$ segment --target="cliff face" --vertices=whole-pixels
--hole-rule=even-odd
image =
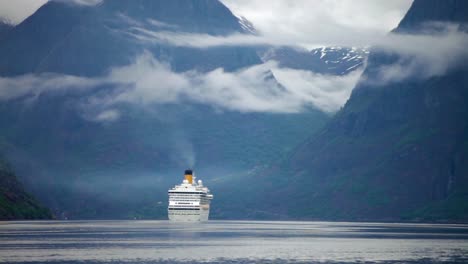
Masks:
[[[395,54],[389,54],[384,51],[372,50],[363,77],[345,106],[318,135],[312,136],[276,167],[258,177],[257,181],[266,183],[265,190],[254,194],[259,203],[251,204],[244,212],[253,216],[263,215],[268,218],[281,216],[287,218],[399,220],[404,219],[445,220],[468,221],[468,66],[465,62],[441,75],[425,78],[415,75],[400,81],[385,83],[373,83],[368,81],[378,72],[398,60]],[[467,1],[416,0],[395,32],[417,33],[420,25],[428,21],[459,23],[464,23],[468,17]],[[258,204],[264,204],[264,208],[257,208]]]
[[[377,219],[385,218],[426,217],[440,219],[466,219],[467,183],[468,126],[467,119],[468,113],[467,72],[460,70],[451,74],[421,82],[401,83],[377,89],[359,87],[345,107],[318,137],[312,139],[293,154],[286,164],[294,175],[292,182],[298,181],[310,187],[308,192],[313,198],[311,202],[302,196],[302,206],[312,211],[315,218],[324,214],[330,217],[357,217]],[[326,204],[327,211],[315,211],[317,202],[322,206]],[[438,207],[437,212],[430,210],[434,205]]]
[[[16,177],[5,161],[0,160],[0,220],[13,220],[36,219],[51,219],[52,215],[48,209],[40,205],[32,196],[25,192],[22,185],[18,181]]]

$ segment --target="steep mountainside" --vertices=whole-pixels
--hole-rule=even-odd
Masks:
[[[94,90],[60,90],[1,101],[0,106],[0,135],[6,142],[5,154],[12,163],[18,175],[29,189],[61,218],[165,218],[166,214],[167,189],[180,181],[180,174],[191,165],[208,185],[223,184],[228,177],[237,177],[262,168],[271,161],[281,158],[314,131],[321,127],[329,117],[314,108],[299,114],[254,113],[228,110],[186,101],[146,105],[134,104],[119,104],[114,107],[120,111],[120,117],[110,122],[90,120],[83,112],[89,111],[85,103],[99,97],[112,96],[117,90],[111,84]],[[142,41],[133,35],[144,30],[159,34],[197,33],[211,35],[251,32],[245,20],[239,20],[217,0],[183,0],[177,1],[155,0],[107,0],[96,6],[80,6],[64,1],[50,1],[13,30],[0,46],[0,75],[10,77],[11,82],[26,80],[35,76],[46,78],[52,73],[101,78],[113,67],[132,63],[137,55],[148,53],[169,66],[175,72],[189,74],[223,68],[227,73],[262,63],[256,48],[246,47],[221,46],[206,48],[196,48],[174,45],[166,41],[152,42]],[[167,84],[163,80],[153,80],[155,90]]]
[[[50,219],[52,216],[49,210],[39,204],[33,197],[25,192],[22,185],[18,181],[16,177],[11,170],[5,161],[0,159],[0,220],[25,219]]]
[[[248,205],[237,208],[251,217],[279,217],[290,218],[400,220],[468,221],[468,65],[465,63],[441,76],[426,78],[415,76],[399,81],[378,84],[370,82],[375,74],[396,61],[395,54],[389,54],[375,49],[371,54],[362,79],[345,106],[318,135],[310,138],[279,165],[258,176],[256,180],[265,186],[259,191],[258,186],[249,188],[245,193],[254,193],[253,197],[243,197]],[[466,1],[416,0],[396,31],[416,32],[421,24],[431,21],[462,23],[468,18],[468,6]],[[255,203],[248,202],[257,198]]]
[[[13,27],[12,25],[5,23],[0,20],[0,42],[2,39]]]

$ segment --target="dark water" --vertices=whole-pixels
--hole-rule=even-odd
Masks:
[[[5,263],[156,263],[351,263],[468,263],[468,225],[401,224],[314,222],[271,222],[249,221],[211,221],[206,223],[192,224],[171,223],[167,221],[46,221],[42,222],[0,222],[0,262]]]

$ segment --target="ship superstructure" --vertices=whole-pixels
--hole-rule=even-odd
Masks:
[[[207,221],[209,216],[210,206],[210,202],[213,197],[208,188],[204,186],[201,180],[196,181],[196,178],[192,170],[186,170],[185,173],[183,182],[168,191],[169,198],[168,213],[169,220],[176,221]]]

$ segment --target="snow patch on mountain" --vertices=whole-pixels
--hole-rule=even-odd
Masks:
[[[333,75],[345,75],[357,69],[361,69],[364,65],[369,52],[366,48],[346,47],[334,46],[336,47],[323,47],[314,49],[309,51],[301,48],[285,47],[278,48],[274,47],[260,54],[263,61],[269,61],[271,60],[278,61],[280,67],[311,71],[317,73]]]
[[[252,22],[251,23],[248,19],[243,16],[238,16],[234,14],[238,19],[239,20],[239,24],[244,31],[248,34],[257,34],[257,32]]]

